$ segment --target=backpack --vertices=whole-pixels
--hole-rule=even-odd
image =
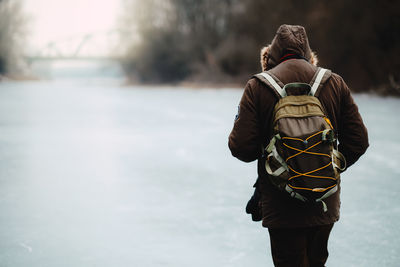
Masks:
[[[283,84],[278,79],[268,72],[263,72],[255,76],[276,92],[279,99],[274,108],[273,121],[273,136],[268,144],[264,149],[265,169],[272,184],[282,191],[287,192],[289,196],[304,202],[321,202],[325,213],[328,210],[324,200],[337,191],[340,174],[346,167],[345,157],[336,149],[336,133],[322,105],[317,97],[319,93],[318,89],[323,89],[323,84],[331,75],[330,70],[318,68],[311,84],[301,83],[289,83],[282,87],[278,83]]]

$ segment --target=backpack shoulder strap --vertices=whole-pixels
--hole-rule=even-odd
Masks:
[[[309,94],[317,97],[319,94],[320,89],[322,88],[325,82],[329,79],[331,75],[331,71],[327,69],[322,68],[318,68],[311,82],[310,83],[311,89]]]
[[[274,90],[276,94],[279,98],[283,98],[283,97],[287,96],[286,92],[278,83],[282,84],[283,85],[274,75],[274,77],[270,74],[267,72],[262,72],[260,73],[255,75],[255,77],[256,77],[263,82],[268,86],[274,89]]]

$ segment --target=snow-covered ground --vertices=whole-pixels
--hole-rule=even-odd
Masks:
[[[254,163],[245,164],[232,157],[227,146],[227,140],[242,92],[234,89],[205,90],[162,87],[123,87],[94,83],[84,84],[65,82],[0,83],[0,266],[20,267],[31,266],[193,266],[272,266],[268,232],[244,213],[244,207],[251,194],[256,172]],[[334,227],[330,241],[328,266],[400,266],[400,201],[396,198],[400,190],[400,118],[400,99],[386,98],[357,94],[355,98],[369,131],[371,145],[365,156],[342,176],[342,208],[341,219]]]

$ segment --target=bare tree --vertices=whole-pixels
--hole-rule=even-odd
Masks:
[[[123,28],[136,28],[136,42],[129,42],[129,47],[124,65],[128,75],[137,77],[139,81],[150,81],[154,82],[177,81],[197,76],[206,81],[215,80],[238,81],[260,70],[258,57],[260,49],[271,41],[280,24],[299,24],[306,27],[312,48],[318,53],[321,64],[344,76],[353,90],[360,91],[368,91],[374,88],[386,93],[399,94],[396,85],[400,79],[400,1],[384,0],[380,1],[368,0],[356,0],[352,1],[340,0],[327,2],[308,0],[303,1],[289,0],[274,1],[270,0],[153,0],[145,1],[125,0],[130,3],[125,10],[128,21]]]
[[[0,0],[0,74],[12,73],[18,71],[21,67],[23,47],[24,47],[24,38],[26,34],[25,26],[26,24],[26,19],[22,13],[21,2],[18,0]]]

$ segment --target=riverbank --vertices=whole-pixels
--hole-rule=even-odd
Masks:
[[[0,74],[0,82],[5,81],[16,81],[14,82],[23,81],[39,81],[40,79],[40,78],[34,75],[24,74],[6,74],[4,75]]]

